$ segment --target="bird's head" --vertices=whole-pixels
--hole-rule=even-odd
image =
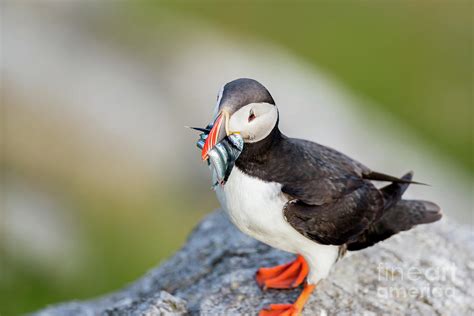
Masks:
[[[278,123],[278,110],[272,97],[266,88],[254,79],[241,78],[230,82],[224,85],[219,92],[213,120],[211,122],[212,127],[202,150],[202,159],[207,159],[209,151],[218,143],[227,136],[234,134],[239,134],[243,139],[244,143],[254,143],[266,138]]]

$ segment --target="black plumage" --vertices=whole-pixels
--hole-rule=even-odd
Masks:
[[[439,207],[432,203],[417,201],[401,201],[402,194],[411,182],[412,172],[399,178],[372,171],[364,165],[335,150],[319,144],[305,140],[289,138],[282,135],[277,124],[268,137],[256,143],[247,143],[235,165],[245,173],[268,182],[276,182],[282,185],[282,192],[290,198],[283,211],[286,219],[301,234],[321,244],[344,245],[350,250],[363,249],[389,237],[398,232],[409,229],[415,225],[432,222],[441,219]],[[376,188],[372,180],[393,182],[380,189]]]
[[[373,223],[354,241],[347,244],[347,249],[353,251],[363,249],[373,245],[378,242],[382,241],[402,231],[408,230],[417,225],[431,223],[440,220],[442,215],[438,206],[432,202],[417,200],[400,200],[383,215],[381,219]]]
[[[263,102],[275,105],[275,103],[270,93],[262,84],[255,80],[247,78],[239,78],[224,85],[222,90],[219,102],[219,108],[226,107],[231,114],[244,105],[252,103],[259,103]]]

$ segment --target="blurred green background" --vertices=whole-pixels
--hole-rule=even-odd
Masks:
[[[473,10],[471,1],[380,1],[250,2],[244,1],[174,2],[150,1],[90,3],[24,2],[2,1],[2,126],[2,200],[0,258],[0,315],[14,315],[34,310],[59,301],[93,297],[121,287],[137,278],[178,249],[192,228],[204,215],[219,206],[209,188],[208,175],[194,146],[195,135],[181,130],[183,125],[207,123],[222,77],[211,77],[225,71],[202,59],[202,55],[226,60],[225,52],[243,50],[247,59],[262,53],[258,60],[275,58],[269,52],[275,50],[302,62],[307,71],[322,74],[329,80],[333,80],[362,100],[355,110],[370,118],[373,112],[380,112],[401,123],[400,137],[414,134],[428,149],[420,160],[442,159],[444,169],[454,168],[472,188],[474,172],[473,150],[473,78]],[[207,47],[212,41],[221,41],[222,53]],[[241,61],[232,56],[225,67],[239,67]],[[279,81],[291,80],[282,70]],[[470,213],[472,208],[453,211]],[[198,81],[207,81],[208,86],[199,85]],[[403,160],[403,155],[391,159]]]
[[[474,169],[472,154],[473,139],[472,134],[472,74],[473,4],[469,1],[455,1],[449,2],[427,1],[324,1],[291,3],[283,1],[271,3],[262,1],[251,4],[233,3],[225,6],[182,3],[176,6],[181,11],[196,14],[212,21],[232,34],[265,38],[280,44],[331,74],[356,92],[373,100],[372,106],[380,106],[407,123],[428,140],[436,144],[441,152],[450,153],[472,173]]]

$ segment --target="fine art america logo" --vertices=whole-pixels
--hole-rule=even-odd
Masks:
[[[452,264],[435,267],[401,267],[391,266],[381,263],[378,266],[378,277],[379,285],[377,288],[377,296],[381,298],[414,298],[419,297],[446,298],[455,296],[455,289],[453,284],[456,284],[456,267]]]

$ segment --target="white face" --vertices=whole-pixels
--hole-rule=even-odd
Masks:
[[[268,103],[252,103],[241,108],[230,117],[228,129],[231,133],[238,132],[243,137],[244,142],[251,143],[257,142],[267,137],[276,125],[278,118],[278,111],[276,106]]]

